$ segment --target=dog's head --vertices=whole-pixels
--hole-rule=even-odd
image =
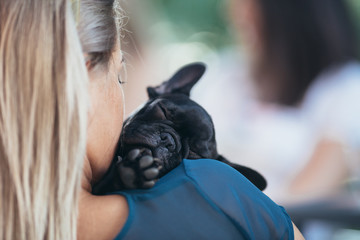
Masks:
[[[147,90],[149,99],[144,106],[125,121],[120,138],[121,155],[125,155],[131,149],[144,147],[151,150],[153,156],[160,159],[164,164],[164,173],[177,166],[184,158],[192,159],[203,158],[217,158],[217,154],[214,129],[211,118],[207,112],[199,105],[189,98],[190,91],[201,77],[205,71],[205,66],[199,63],[195,63],[186,66],[181,69],[167,81],[156,87],[149,87]]]
[[[160,172],[160,176],[168,172],[175,167],[179,165],[183,158],[192,159],[197,159],[202,158],[215,159],[225,162],[236,169],[252,182],[261,190],[265,189],[266,185],[266,180],[259,173],[252,169],[230,162],[218,154],[216,144],[214,126],[210,115],[198,104],[189,98],[190,92],[192,88],[202,76],[205,71],[205,66],[200,63],[193,63],[182,68],[173,76],[167,81],[156,87],[149,87],[147,90],[149,99],[142,108],[130,116],[124,123],[120,139],[120,151],[119,155],[124,156],[130,151],[135,148],[142,148],[149,149],[154,157],[160,159],[164,167]]]

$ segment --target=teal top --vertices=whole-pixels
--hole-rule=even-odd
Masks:
[[[175,240],[224,239],[294,239],[292,222],[284,209],[276,204],[242,175],[234,169],[227,165],[218,161],[208,159],[192,160],[184,160],[179,166],[160,179],[153,188],[146,190],[129,190],[114,193],[126,196],[129,207],[129,216],[123,228],[115,239],[129,239],[133,240],[140,239]]]

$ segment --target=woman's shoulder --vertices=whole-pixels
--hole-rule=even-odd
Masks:
[[[267,236],[271,236],[277,239],[291,239],[293,235],[292,223],[290,218],[283,207],[279,206],[235,169],[226,164],[216,160],[205,159],[199,160],[184,160],[184,168],[186,173],[198,187],[198,190],[224,213],[238,225],[247,228],[245,232],[251,233],[254,238]],[[261,232],[252,231],[256,229],[261,229]]]
[[[264,194],[243,175],[238,171],[234,168],[225,163],[217,160],[209,159],[188,160],[184,159],[183,163],[186,175],[199,186],[207,192],[212,193],[213,190],[226,190],[241,189],[241,193],[247,195],[245,196],[259,195],[263,196]]]
[[[210,159],[188,160],[184,159],[183,163],[186,175],[198,186],[198,188],[209,196],[214,200],[219,201],[224,201],[223,197],[229,194],[231,198],[235,195],[239,197],[235,200],[245,201],[250,200],[254,203],[258,201],[267,201],[270,203],[275,205],[273,201],[269,198],[245,177],[235,169],[224,163],[216,160]]]
[[[122,231],[116,239],[142,239],[138,236],[157,239],[205,239],[211,238],[219,239],[231,239],[235,236],[239,239],[269,239],[269,235],[275,239],[293,239],[293,230],[291,221],[284,210],[273,202],[233,168],[219,161],[210,159],[189,160],[185,159],[179,166],[160,179],[152,189],[144,190],[134,190],[119,192],[127,197],[130,211],[127,221]],[[166,222],[166,228],[157,228],[153,226],[163,226]]]
[[[226,174],[226,179],[229,178],[242,178],[247,179],[240,174],[237,173],[239,172],[227,164],[224,163],[220,161],[212,159],[198,159],[194,160],[184,159],[182,165],[183,163],[185,171],[189,177],[200,180],[210,174],[213,176],[223,176],[224,178],[223,174]],[[223,179],[226,181],[228,180]]]

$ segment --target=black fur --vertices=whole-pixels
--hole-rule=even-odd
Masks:
[[[108,173],[100,183],[94,187],[94,193],[99,194],[114,190],[152,187],[156,180],[180,164],[183,159],[194,159],[205,158],[217,160],[226,163],[240,172],[261,190],[265,189],[266,181],[259,173],[251,169],[231,162],[218,154],[216,144],[214,126],[211,117],[200,105],[190,99],[190,91],[205,72],[205,66],[200,63],[193,63],[182,68],[169,80],[156,87],[147,88],[149,99],[142,108],[127,119],[124,123],[119,143],[119,150]]]

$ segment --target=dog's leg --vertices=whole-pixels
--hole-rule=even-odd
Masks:
[[[243,175],[250,181],[260,190],[262,191],[266,188],[267,184],[267,183],[264,177],[256,171],[250,168],[234,163],[231,162],[221,155],[219,155],[217,159],[218,160],[227,164],[235,169]]]

